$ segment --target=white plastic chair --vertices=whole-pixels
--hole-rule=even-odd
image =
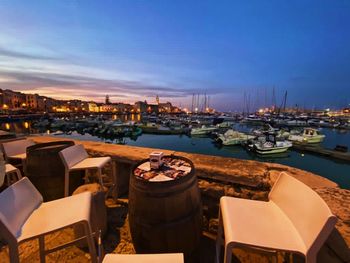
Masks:
[[[65,167],[65,187],[64,192],[65,196],[69,196],[69,172],[76,170],[82,170],[87,171],[92,169],[97,170],[99,181],[103,188],[102,169],[107,163],[111,163],[112,161],[111,157],[97,157],[89,158],[88,154],[85,149],[83,145],[74,145],[64,149],[59,153]]]
[[[157,263],[184,263],[183,254],[179,253],[174,253],[176,254],[134,254],[130,255],[126,254],[106,254],[106,255],[103,260],[103,263]]]
[[[268,202],[249,200],[231,197],[222,197],[220,201],[219,226],[216,246],[217,262],[220,262],[220,246],[224,240],[225,255],[224,262],[231,262],[232,252],[232,248],[240,246],[248,246],[254,248],[278,251],[284,251],[301,254],[305,257],[307,263],[315,263],[317,258],[317,254],[336,224],[337,219],[331,212],[329,208],[322,198],[317,195],[318,194],[301,182],[285,173],[281,173],[270,193]]]
[[[24,139],[22,140],[17,140],[3,143],[2,145],[4,154],[5,156],[5,160],[9,162],[9,161],[14,160],[20,160],[23,166],[24,167],[26,159],[26,148],[35,144],[33,140],[28,139]]]
[[[19,253],[18,246],[22,242],[37,238],[39,239],[39,245],[40,261],[45,263],[45,255],[74,244],[76,242],[86,239],[88,243],[90,253],[93,262],[97,262],[97,258],[93,238],[89,221],[90,216],[91,196],[91,192],[86,192],[76,195],[44,203],[41,195],[32,184],[28,178],[24,177],[0,193],[0,235],[9,246],[10,258],[11,263],[19,263]],[[84,226],[85,236],[54,248],[45,250],[45,246],[44,237],[45,235],[76,224],[81,224]]]
[[[9,186],[13,183],[20,180],[22,177],[20,170],[14,166],[10,164],[5,164],[5,175],[7,183],[8,187]],[[1,187],[1,183],[0,181],[0,185]]]

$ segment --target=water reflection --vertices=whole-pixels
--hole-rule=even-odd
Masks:
[[[51,120],[42,121],[41,125],[35,125],[30,121],[1,123],[1,129],[14,132],[18,134],[41,133],[49,135],[75,139],[95,141],[101,141],[109,143],[134,145],[137,146],[205,154],[220,156],[279,163],[295,167],[321,175],[330,179],[338,183],[341,187],[350,189],[350,180],[349,175],[350,165],[343,162],[333,160],[299,151],[292,150],[284,154],[271,156],[257,156],[256,154],[247,152],[242,146],[222,146],[214,143],[210,138],[202,137],[194,137],[171,135],[156,135],[144,134],[140,136],[131,136],[126,138],[125,136],[116,136],[119,127],[115,126],[112,133],[109,129],[103,129],[102,121],[107,118],[95,119],[88,116],[84,120],[78,119],[72,123],[74,124],[76,131],[71,134],[70,125],[64,117],[57,122],[66,123],[58,128],[50,130]],[[336,144],[344,145],[350,147],[350,131],[327,129],[322,129],[322,133],[326,135],[326,139],[322,146],[329,148],[334,148]],[[140,114],[119,115],[115,114],[109,116],[109,120],[139,121],[141,118]],[[248,126],[239,124],[234,127],[244,131],[252,129]],[[95,121],[95,124],[86,127],[84,123]]]

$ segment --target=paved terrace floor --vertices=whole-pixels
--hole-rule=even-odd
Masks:
[[[338,187],[335,183],[314,174],[294,168],[277,164],[263,163],[253,161],[185,153],[168,151],[163,151],[168,154],[172,153],[190,158],[194,163],[199,178],[210,181],[209,186],[203,186],[210,194],[219,197],[223,192],[217,187],[217,183],[246,185],[252,189],[264,188],[268,185],[272,185],[280,171],[286,171],[311,187],[327,202],[333,212],[339,219],[336,228],[319,254],[319,262],[350,262],[350,191]],[[127,215],[128,211],[128,199],[120,199],[117,204],[109,198],[106,202],[108,209],[108,231],[103,240],[104,249],[106,253],[125,253],[130,254],[135,253],[129,231]],[[111,155],[114,160],[132,163],[148,157],[149,153],[155,149],[81,141],[75,143],[80,143],[93,155]],[[47,256],[47,262],[89,262],[89,256],[86,250],[75,247],[71,247]],[[214,262],[214,233],[204,232],[199,253],[193,262]],[[271,262],[271,256],[238,249],[234,251],[236,256],[232,262]],[[37,241],[29,241],[20,246],[21,262],[39,262],[38,247]],[[72,228],[46,236],[47,247],[52,247],[72,239],[74,235]],[[0,263],[9,261],[7,248],[3,246],[0,252]],[[37,142],[47,142],[61,139],[49,137],[32,137]],[[294,262],[303,262],[301,258],[294,257]],[[283,257],[281,253],[278,262],[283,262]],[[210,187],[215,183],[216,187]]]

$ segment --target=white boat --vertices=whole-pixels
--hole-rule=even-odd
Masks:
[[[258,129],[254,129],[252,132],[253,135],[257,136],[261,136],[267,133],[275,133],[279,130],[275,128],[274,128],[269,124],[264,124],[264,126]]]
[[[305,120],[301,120],[293,119],[295,120],[291,120],[287,121],[286,125],[289,126],[293,126],[295,127],[300,126],[298,127],[303,126],[307,126],[308,124]]]
[[[191,131],[191,135],[207,135],[216,130],[216,127],[208,126],[203,125],[202,127],[198,128],[192,128]]]
[[[295,142],[312,144],[313,143],[320,143],[324,141],[325,135],[320,134],[318,130],[311,128],[305,128],[302,134],[291,134],[288,138],[289,141]]]
[[[263,121],[264,120],[260,117],[253,114],[250,115],[243,119],[243,122],[246,123],[262,123]]]
[[[256,136],[249,135],[239,132],[238,132],[231,129],[222,134],[219,134],[217,140],[221,142],[225,146],[242,144],[243,143],[254,138]]]
[[[234,122],[229,121],[225,121],[219,124],[217,124],[217,127],[220,128],[229,128],[233,126],[234,124]]]
[[[277,139],[288,139],[289,135],[290,137],[290,132],[287,131],[283,129],[281,129],[277,131],[276,136]]]
[[[256,141],[247,146],[249,147],[249,148],[259,154],[266,155],[283,153],[287,151],[288,149],[292,147],[292,142],[286,140],[284,141],[276,141],[276,140],[275,136],[271,135],[270,135],[265,138],[261,138],[261,137]]]
[[[339,126],[340,124],[340,123],[333,120],[320,120],[319,125],[320,127],[331,128],[335,128]]]

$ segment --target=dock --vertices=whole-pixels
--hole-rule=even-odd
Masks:
[[[325,157],[339,160],[350,163],[350,153],[348,152],[343,152],[325,148],[319,145],[314,145],[299,143],[294,143],[293,141],[293,146],[292,148],[299,151],[303,151],[314,154],[320,155]]]

